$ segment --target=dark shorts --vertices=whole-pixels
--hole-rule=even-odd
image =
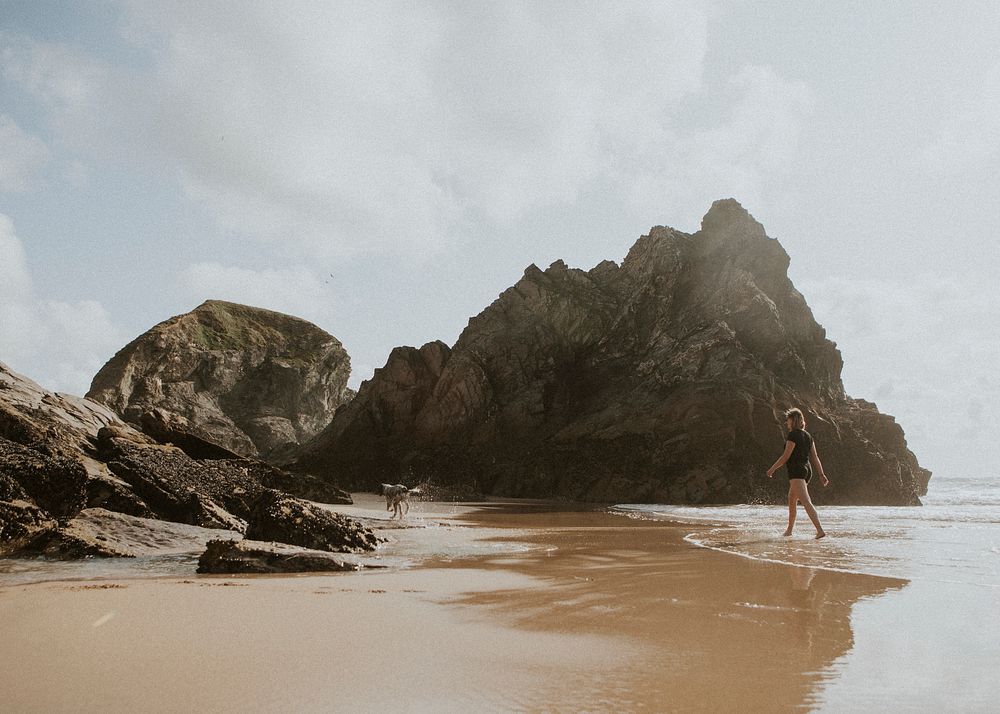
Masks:
[[[812,475],[811,465],[808,462],[804,464],[788,464],[787,468],[789,480],[796,479],[804,479],[808,484]]]

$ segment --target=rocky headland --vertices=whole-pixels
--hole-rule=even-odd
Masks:
[[[925,493],[930,473],[919,466],[897,422],[869,402],[846,395],[841,379],[842,357],[788,277],[789,255],[736,200],[715,201],[695,234],[657,226],[636,242],[621,265],[608,260],[585,272],[558,261],[545,270],[530,265],[521,280],[471,321],[452,348],[440,342],[394,349],[386,362],[334,416],[329,426],[301,449],[293,469],[331,476],[347,488],[374,489],[380,482],[433,483],[465,487],[481,493],[520,497],[555,497],[600,502],[724,503],[781,501],[787,487],[763,475],[784,446],[783,409],[801,406],[833,484],[822,495],[825,503],[913,505]]]
[[[487,495],[609,502],[712,503],[781,502],[785,479],[766,480],[764,473],[783,448],[783,409],[803,407],[832,484],[823,494],[823,503],[917,505],[930,476],[908,448],[900,425],[869,402],[846,395],[841,379],[842,357],[788,278],[789,255],[736,200],[716,201],[695,234],[657,226],[635,243],[621,265],[606,260],[587,272],[558,261],[544,270],[529,265],[521,279],[472,320],[452,348],[440,341],[396,349],[355,396],[347,389],[350,361],[339,341],[306,321],[264,310],[215,301],[159,324],[121,350],[95,377],[88,399],[53,393],[0,365],[0,554],[37,554],[67,558],[140,555],[153,542],[204,546],[211,539],[282,542],[282,547],[214,545],[208,568],[349,567],[351,562],[308,554],[372,550],[378,542],[367,524],[331,513],[313,502],[351,503],[341,487],[378,491],[380,482],[420,484],[423,494],[469,499]]]
[[[277,461],[325,427],[335,411],[351,394],[347,387],[351,360],[338,340],[309,322],[280,313],[211,299],[188,313],[161,322],[125,346],[95,376],[87,397],[114,410],[123,420],[162,440],[181,445],[180,439],[187,439],[191,448],[200,447],[205,455],[219,457],[212,445],[234,455]]]

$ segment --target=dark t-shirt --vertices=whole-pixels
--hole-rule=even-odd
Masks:
[[[809,433],[801,429],[794,429],[788,433],[787,440],[792,442],[795,446],[786,464],[790,478],[808,478],[811,474],[811,469],[809,465],[809,455],[814,440]]]

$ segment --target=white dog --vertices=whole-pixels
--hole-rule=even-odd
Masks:
[[[387,507],[387,511],[392,510],[393,514],[392,519],[398,516],[401,520],[403,515],[409,511],[409,504],[408,500],[410,495],[420,493],[420,489],[408,489],[405,485],[399,484],[392,485],[383,483],[381,484],[383,493],[386,499]],[[405,513],[403,508],[405,505]]]

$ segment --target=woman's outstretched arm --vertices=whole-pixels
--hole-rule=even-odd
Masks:
[[[824,470],[814,443],[810,447],[809,459],[813,467],[820,476],[821,482],[824,487],[829,484],[829,480],[825,474]]]
[[[768,477],[771,478],[775,472],[785,464],[790,457],[795,447],[795,443],[791,441],[786,441],[784,452],[767,472]]]

